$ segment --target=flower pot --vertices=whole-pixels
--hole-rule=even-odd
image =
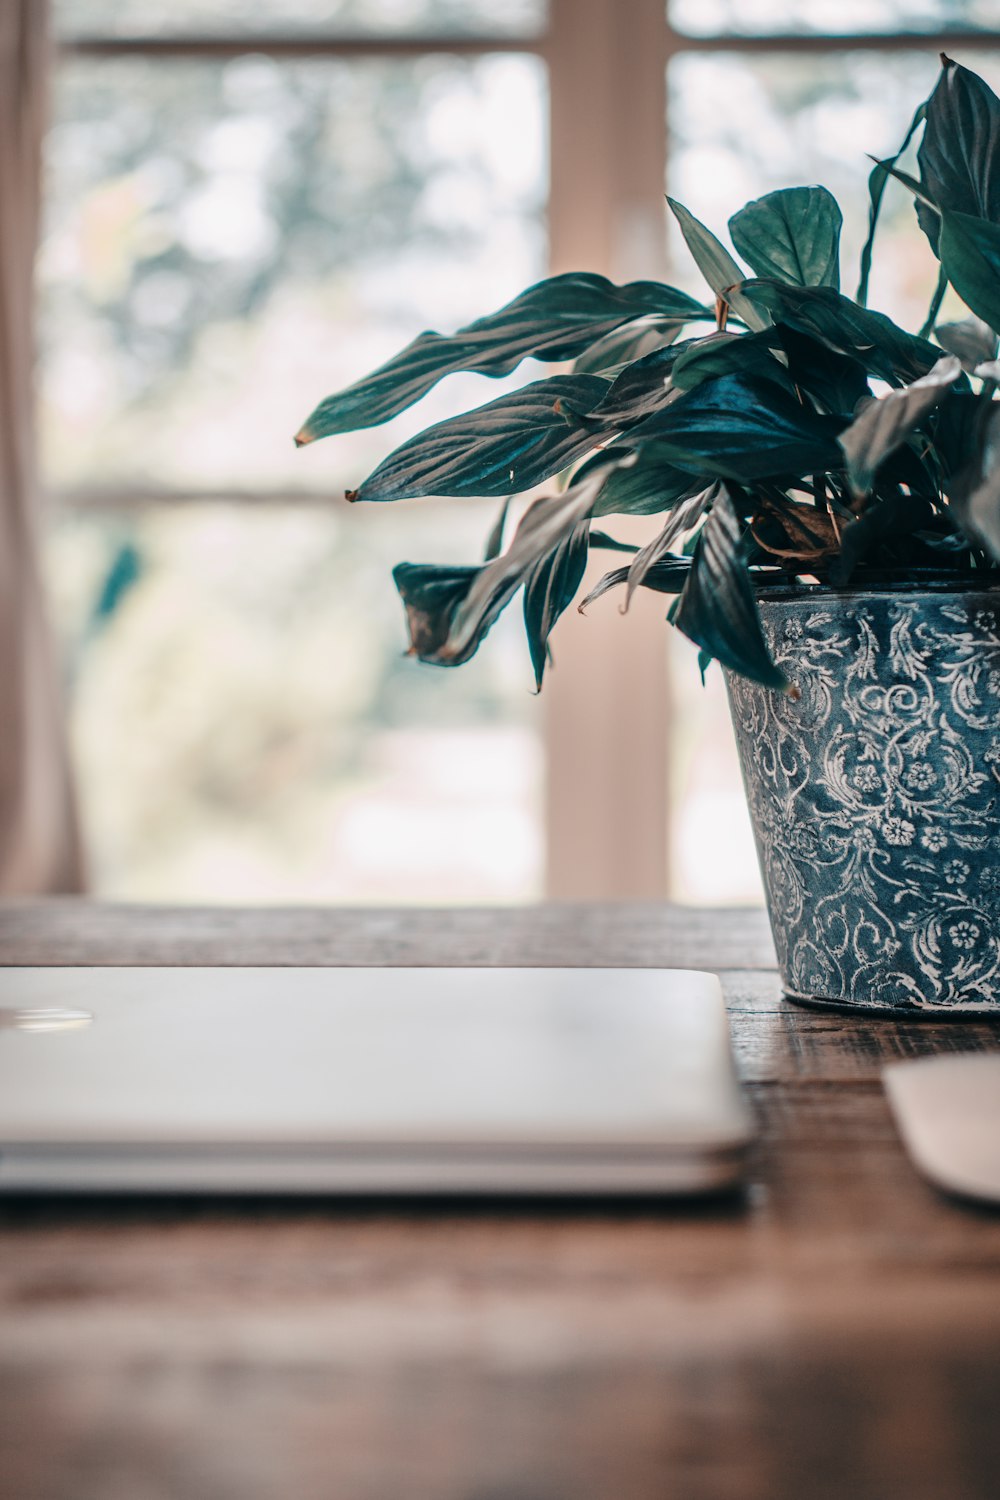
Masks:
[[[847,592],[805,588],[765,591],[760,601],[765,635],[777,661],[800,692],[797,700],[727,673],[729,698],[783,985],[791,999],[896,1014],[1000,1012],[1000,589],[929,585]]]

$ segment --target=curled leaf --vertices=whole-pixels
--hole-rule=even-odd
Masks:
[[[698,538],[687,583],[671,615],[672,622],[698,646],[725,667],[769,687],[785,690],[790,686],[784,674],[773,661],[764,638],[760,617],[743,550],[741,521],[731,493],[724,487],[715,501]]]
[[[447,566],[402,562],[393,569],[393,578],[404,605],[410,642],[410,653],[426,661],[435,661],[449,636],[456,611],[465,599],[473,583],[483,569],[473,566]]]
[[[934,329],[935,336],[944,350],[959,357],[965,370],[970,373],[979,373],[977,366],[995,359],[997,351],[997,336],[987,324],[974,315],[960,321],[937,325]]]
[[[524,620],[537,691],[541,689],[548,653],[548,642],[554,625],[573,599],[582,581],[587,566],[589,521],[581,520],[525,575]]]
[[[542,653],[554,620],[569,601],[565,594],[579,562],[583,539],[577,528],[588,518],[605,474],[596,467],[587,479],[559,494],[541,497],[527,508],[506,552],[476,568],[435,568],[424,565],[400,564],[393,574],[406,608],[413,652],[426,662],[453,667],[470,659],[498,617],[522,585],[534,582],[535,587],[528,625],[536,633],[531,655],[536,659],[536,646]],[[546,580],[545,569],[548,562],[558,563],[558,569]],[[554,586],[552,596],[546,601],[545,592],[548,581]],[[560,554],[561,547],[572,538],[572,547]]]

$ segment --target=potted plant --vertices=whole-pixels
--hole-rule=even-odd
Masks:
[[[377,502],[431,494],[502,499],[482,562],[461,567],[401,562],[393,574],[405,607],[413,654],[447,667],[467,661],[519,589],[537,686],[542,686],[551,629],[579,591],[590,547],[633,553],[604,577],[583,604],[616,587],[674,595],[667,619],[724,668],[783,982],[792,997],[878,1011],[1000,1011],[1000,403],[994,397],[1000,377],[1000,101],[978,76],[944,57],[941,76],[895,157],[877,163],[869,178],[870,226],[855,300],[839,291],[840,209],[824,187],[790,187],[747,204],[728,222],[733,245],[747,269],[679,203],[669,203],[712,295],[707,305],[656,281],[620,285],[587,273],[553,276],[451,337],[425,332],[380,369],[318,405],[297,436],[298,444],[388,420],[453,371],[506,375],[528,356],[565,367],[403,442],[347,499]],[[925,328],[913,335],[865,305],[872,243],[887,179],[905,184],[941,269]],[[664,516],[658,536],[640,550],[622,547],[602,527],[616,513]],[[964,321],[934,326],[949,283],[970,310]],[[529,497],[505,546],[511,497]],[[899,164],[922,126],[914,172]]]

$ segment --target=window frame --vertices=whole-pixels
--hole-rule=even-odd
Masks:
[[[1000,31],[948,28],[933,32],[720,34],[696,37],[671,25],[665,0],[628,0],[628,25],[622,25],[622,0],[549,0],[549,25],[537,34],[322,35],[78,36],[58,43],[60,57],[228,58],[252,52],[279,58],[371,59],[443,54],[475,57],[495,52],[536,54],[547,66],[550,98],[548,235],[550,271],[584,268],[622,280],[664,275],[667,225],[662,205],[669,151],[667,76],[671,60],[685,53],[820,54],[834,47],[842,51],[988,49],[1000,47]],[[614,611],[594,612],[584,629],[562,629],[557,640],[558,670],[550,675],[541,706],[544,716],[546,896],[579,900],[664,899],[669,885],[668,773],[669,763],[667,632],[654,600],[640,599],[626,622]],[[105,510],[222,500],[238,503],[329,503],[306,492],[168,489],[139,494],[111,489],[58,490],[50,498],[62,508]],[[642,541],[650,527],[638,522],[630,530]]]

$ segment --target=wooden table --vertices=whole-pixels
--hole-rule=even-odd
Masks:
[[[793,1008],[782,1002],[760,913],[683,911],[650,906],[481,911],[157,910],[56,902],[0,906],[0,964],[391,964],[690,965],[722,972],[741,1070],[759,1120],[760,1141],[746,1195],[713,1204],[547,1207],[192,1201],[12,1201],[0,1206],[0,1500],[648,1500],[993,1500],[1000,1492],[1000,1215],[940,1197],[916,1176],[899,1147],[878,1080],[883,1061],[936,1051],[1000,1046],[1000,1031],[987,1024],[851,1019]]]

